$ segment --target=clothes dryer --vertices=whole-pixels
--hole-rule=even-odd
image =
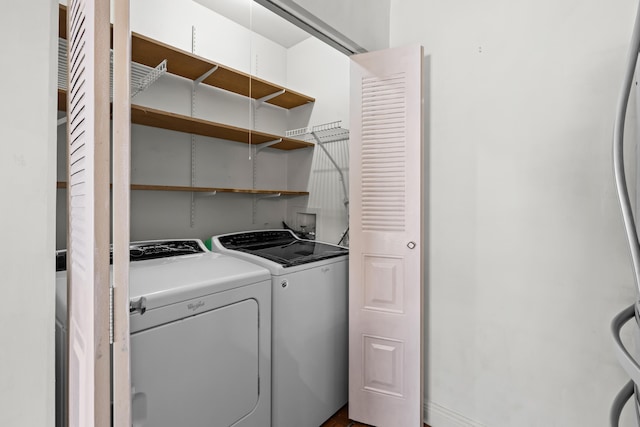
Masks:
[[[233,256],[266,268],[272,273],[272,427],[318,427],[347,403],[348,395],[348,248],[310,240],[299,239],[291,230],[259,230],[215,236],[207,241],[207,245],[213,251]]]
[[[130,250],[132,262],[130,266],[132,415],[134,426],[173,427],[178,426],[261,427],[270,426],[270,341],[271,307],[270,275],[266,269],[236,258],[209,252],[199,240],[165,240],[133,243]],[[58,395],[58,411],[64,410],[63,391],[66,334],[66,253],[58,252],[56,324]]]

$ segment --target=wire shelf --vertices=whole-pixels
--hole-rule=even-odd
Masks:
[[[349,140],[349,130],[341,127],[341,121],[334,121],[310,127],[300,128],[286,131],[286,137],[301,139],[308,142],[317,142],[318,139],[322,144]]]
[[[131,86],[130,88],[132,97],[143,91],[156,81],[156,80],[167,72],[167,64],[165,59],[155,68],[133,62],[131,65]],[[67,75],[68,71],[67,60],[67,47],[68,43],[66,39],[60,38],[58,40],[58,88],[66,91],[68,89],[67,84]],[[110,93],[112,93],[113,83],[113,53],[111,50],[110,85]]]

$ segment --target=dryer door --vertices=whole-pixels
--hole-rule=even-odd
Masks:
[[[252,298],[131,335],[132,395],[132,417],[134,427],[216,426],[225,427],[230,426],[253,411],[258,402],[259,387],[258,378],[258,303]]]

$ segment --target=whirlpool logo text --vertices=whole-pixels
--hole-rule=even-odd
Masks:
[[[197,310],[205,305],[206,304],[202,301],[198,301],[197,303],[189,303],[187,306],[188,309],[195,312]]]

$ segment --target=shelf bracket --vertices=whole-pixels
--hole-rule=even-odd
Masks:
[[[255,151],[255,155],[264,149],[272,146],[281,142],[282,142],[282,138],[278,138],[278,139],[270,141],[260,144],[256,144],[254,145]]]
[[[256,108],[260,108],[263,105],[268,101],[272,99],[285,93],[286,91],[285,89],[281,89],[281,90],[265,96],[256,100],[256,104],[257,104]],[[273,105],[277,108],[279,106]]]
[[[156,81],[163,75],[167,73],[167,61],[165,58],[164,60],[138,81],[138,83],[135,89],[131,94],[131,98],[135,97],[139,93],[144,91]]]
[[[217,193],[217,191],[213,191],[209,192],[197,192],[198,196],[205,197],[211,197],[216,195]]]
[[[263,195],[265,196],[256,197],[256,201],[258,201],[266,199],[279,198],[283,194],[279,193],[273,193],[275,194]]]
[[[218,70],[219,66],[217,65],[216,64],[213,68],[206,72],[195,80],[194,79],[194,84],[197,85],[201,83],[212,74],[216,71]]]

